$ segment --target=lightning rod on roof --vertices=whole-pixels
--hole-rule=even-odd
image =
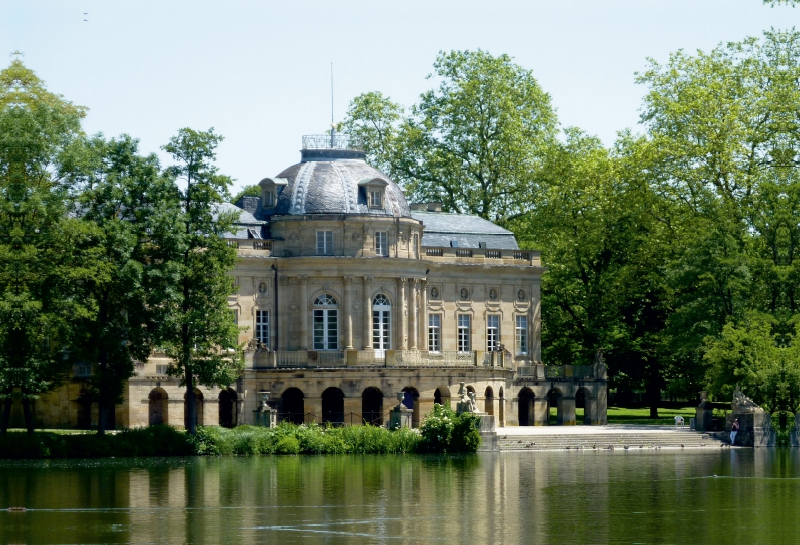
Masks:
[[[330,145],[332,149],[334,146],[335,126],[334,121],[334,102],[333,79],[333,65],[331,61],[330,67],[331,89],[331,140]]]

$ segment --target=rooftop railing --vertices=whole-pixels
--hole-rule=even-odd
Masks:
[[[302,138],[302,149],[331,149],[354,150],[361,150],[362,148],[356,145],[347,134],[318,134],[314,135],[304,135]]]

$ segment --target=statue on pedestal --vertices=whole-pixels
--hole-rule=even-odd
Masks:
[[[763,412],[763,410],[750,399],[743,394],[740,389],[740,387],[737,383],[733,394],[732,407],[732,412],[736,413],[759,412]]]

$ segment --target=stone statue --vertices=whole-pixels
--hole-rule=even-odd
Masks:
[[[740,387],[737,383],[733,394],[732,409],[733,413],[752,412],[763,412],[763,410],[750,399],[743,394],[740,389]]]
[[[607,379],[607,368],[604,359],[602,348],[599,348],[596,353],[594,363],[594,367],[595,377],[601,379]]]
[[[464,382],[461,382],[458,393],[458,401],[456,405],[456,411],[458,415],[465,412],[475,412],[471,408],[471,406],[474,406],[470,398],[470,393],[466,388]]]
[[[468,395],[469,400],[468,403],[468,411],[466,412],[474,413],[478,412],[477,409],[476,395],[475,392],[469,392]]]

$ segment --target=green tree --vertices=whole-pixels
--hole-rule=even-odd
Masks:
[[[238,340],[239,330],[228,307],[227,298],[237,290],[229,274],[235,265],[238,253],[221,235],[228,231],[235,220],[234,214],[223,212],[230,178],[220,175],[213,163],[216,147],[222,138],[211,131],[203,132],[183,128],[163,149],[171,154],[178,164],[167,169],[167,173],[176,183],[179,179],[184,185],[176,188],[175,215],[184,228],[175,230],[159,229],[158,235],[163,254],[155,257],[163,261],[163,269],[158,278],[166,281],[160,288],[153,284],[154,292],[162,296],[159,341],[172,361],[168,374],[181,377],[186,389],[186,424],[189,434],[196,433],[196,412],[194,388],[198,385],[230,385],[244,364]]]
[[[353,100],[343,127],[368,153],[375,163],[402,185],[410,198],[420,201],[441,201],[446,210],[474,214],[502,224],[524,213],[533,201],[544,158],[557,133],[557,120],[548,95],[541,88],[530,71],[518,66],[506,55],[495,57],[483,50],[440,53],[434,64],[434,76],[439,80],[438,88],[423,93],[409,116],[402,118],[403,110],[379,93],[368,93]]]
[[[258,185],[247,185],[238,192],[234,197],[230,199],[230,202],[234,204],[241,198],[244,196],[250,196],[261,197],[261,187]]]
[[[59,158],[71,141],[82,136],[80,123],[85,110],[48,91],[41,80],[18,59],[0,73],[0,397],[4,402],[0,429],[4,433],[8,425],[13,391],[21,393],[27,429],[31,434],[34,426],[29,402],[55,385],[66,369],[60,348],[73,306],[54,280],[57,262],[63,261],[63,249],[54,243],[65,231],[67,195],[59,167]]]

